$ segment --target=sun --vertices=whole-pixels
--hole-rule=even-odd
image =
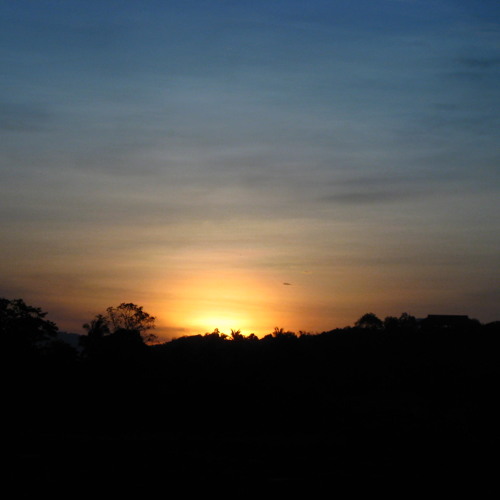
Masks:
[[[184,276],[176,288],[174,303],[170,302],[172,309],[169,315],[172,322],[184,326],[191,335],[209,333],[217,329],[222,333],[230,334],[231,330],[239,330],[246,335],[253,333],[257,335],[264,329],[262,325],[268,322],[270,296],[269,291],[255,274],[231,269],[227,270],[219,268],[215,270],[211,269],[197,271],[196,276]]]
[[[250,321],[238,314],[233,314],[220,311],[218,312],[209,312],[205,313],[201,312],[193,317],[192,325],[199,330],[199,333],[209,333],[217,329],[222,333],[229,334],[233,330],[241,330],[243,334],[250,326]]]
[[[158,297],[162,296],[163,290],[168,290],[168,298],[162,299],[165,321],[172,331],[176,330],[187,336],[211,333],[216,329],[220,332],[230,335],[231,330],[239,331],[244,335],[254,334],[258,337],[262,337],[270,333],[276,325],[288,326],[294,318],[299,298],[299,287],[283,286],[284,278],[273,269],[255,267],[255,256],[243,258],[244,251],[235,252],[228,249],[217,251],[196,248],[184,251],[177,264],[179,269],[158,280]]]

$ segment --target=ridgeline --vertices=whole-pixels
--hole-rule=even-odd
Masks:
[[[71,494],[72,490],[153,492],[159,489],[183,488],[185,492],[227,489],[229,493],[313,491],[328,488],[329,493],[345,491],[419,491],[446,491],[485,488],[494,491],[496,464],[490,456],[499,446],[499,412],[496,405],[499,377],[500,322],[483,324],[465,317],[429,317],[421,322],[407,315],[382,321],[369,313],[351,327],[315,334],[286,332],[278,328],[265,338],[215,332],[172,340],[162,344],[148,344],[141,331],[121,328],[96,334],[89,328],[79,351],[55,338],[56,326],[44,319],[44,313],[35,308],[22,312],[21,302],[17,304],[18,320],[13,312],[13,301],[4,300],[0,325],[4,373],[8,469],[3,471],[19,488],[58,489]]]

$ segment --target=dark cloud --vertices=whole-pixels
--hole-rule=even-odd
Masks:
[[[357,177],[346,178],[329,183],[328,187],[331,192],[321,197],[318,201],[343,204],[379,204],[399,202],[403,202],[407,200],[412,200],[429,194],[433,191],[431,187],[438,179],[430,177],[423,172],[419,173],[416,172],[411,175],[398,175],[395,173],[392,175],[383,174],[379,175],[365,175]]]

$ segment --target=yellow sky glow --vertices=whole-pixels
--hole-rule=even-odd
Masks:
[[[203,333],[212,331],[216,328],[225,333],[229,333],[231,329],[240,330],[244,333],[265,333],[256,331],[270,321],[268,303],[273,299],[269,287],[264,284],[257,273],[252,274],[244,270],[217,269],[199,270],[197,273],[180,279],[176,291],[176,299],[173,305],[169,303],[168,317],[173,324],[181,324],[192,333]]]

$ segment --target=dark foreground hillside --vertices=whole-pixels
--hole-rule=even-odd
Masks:
[[[341,492],[393,492],[399,496],[434,493],[497,491],[497,450],[500,444],[498,400],[500,331],[497,324],[457,328],[416,330],[351,328],[314,335],[280,335],[259,340],[229,340],[213,335],[184,338],[154,347],[122,340],[79,355],[63,346],[41,352],[4,352],[4,411],[8,418],[3,427],[6,478],[21,492],[29,488],[62,492],[70,497],[79,492],[133,493],[148,497],[157,492],[227,492],[236,498],[246,492],[284,494],[301,491],[316,499],[321,489],[331,496]]]

